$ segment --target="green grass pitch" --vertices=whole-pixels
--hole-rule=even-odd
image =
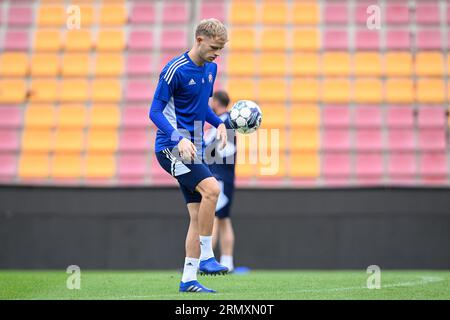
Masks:
[[[181,274],[176,271],[95,271],[81,270],[81,289],[67,290],[66,282],[69,275],[63,271],[0,271],[0,299],[156,299],[160,300],[215,299],[228,299],[283,300],[294,299],[298,300],[313,299],[450,299],[450,271],[422,271],[386,270],[381,272],[381,289],[368,289],[366,285],[369,275],[364,271],[319,271],[305,270],[271,271],[256,270],[246,274],[232,274],[224,276],[199,276],[200,283],[220,291],[215,294],[194,294],[177,292]]]

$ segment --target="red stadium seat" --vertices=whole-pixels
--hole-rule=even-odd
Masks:
[[[396,181],[405,181],[401,178],[408,178],[412,179],[417,173],[417,166],[416,155],[413,153],[391,153],[389,157],[388,166],[388,173],[391,181],[395,182]]]
[[[408,30],[388,30],[386,34],[386,49],[389,50],[410,50],[411,44],[410,39],[410,35]]]
[[[151,24],[155,22],[155,8],[153,4],[135,3],[133,6],[130,16],[130,22],[132,25],[139,24]]]
[[[31,7],[19,6],[12,6],[9,8],[8,17],[8,25],[11,27],[25,27],[31,25],[33,22],[33,16],[32,9]]]
[[[6,153],[8,154],[0,154],[0,182],[8,182],[12,180],[13,180],[16,175],[17,169],[17,158],[16,154],[10,153]]]
[[[383,149],[382,140],[382,135],[381,130],[377,129],[361,129],[356,132],[355,146],[356,150],[361,151],[380,151]]]
[[[4,40],[4,44],[3,44],[5,52],[6,51],[24,51],[28,50],[29,46],[29,32],[27,31],[10,31],[8,30],[5,35]]]
[[[369,7],[376,4],[377,3],[365,1],[367,2],[365,2],[360,0],[356,4],[354,12],[354,20],[357,24],[362,25],[366,25],[369,18],[373,14],[372,11],[368,11]]]
[[[142,129],[147,127],[152,124],[151,120],[148,117],[150,106],[129,105],[123,109],[122,114],[122,127],[126,129],[136,129],[140,128]]]
[[[148,102],[152,100],[154,92],[154,89],[152,88],[153,82],[146,80],[128,80],[126,90],[125,96],[127,101],[143,101]]]
[[[329,2],[325,2],[324,5],[325,5],[324,12],[324,21],[327,25],[332,24],[347,24],[349,19],[348,18],[348,7],[346,3],[339,2],[337,3]]]
[[[187,34],[185,30],[173,29],[165,29],[162,31],[161,40],[161,49],[164,50],[176,50],[185,49],[187,46]]]
[[[15,152],[19,150],[20,144],[19,132],[17,130],[11,129],[1,129],[0,132],[0,153],[9,152]]]
[[[325,128],[348,128],[350,125],[350,109],[346,106],[327,106],[323,108],[322,119],[322,123]]]
[[[387,124],[389,128],[412,128],[414,124],[414,118],[413,109],[409,107],[403,106],[395,107],[397,106],[392,106],[387,109]]]
[[[419,24],[430,24],[439,25],[440,23],[440,15],[439,4],[437,3],[417,3],[416,6],[416,22]]]
[[[446,133],[444,129],[423,129],[418,131],[419,137],[418,135],[419,141],[419,150],[424,151],[439,151],[443,152],[446,148]]]
[[[4,107],[0,107],[0,129],[16,129],[22,126],[23,122],[22,115],[22,109],[17,107],[10,107],[6,106]]]
[[[325,49],[332,50],[348,50],[349,43],[348,42],[348,36],[347,31],[348,30],[345,29],[341,30],[329,30],[325,31],[324,36],[324,38],[322,42],[324,46]]]
[[[154,47],[154,40],[153,33],[152,31],[140,30],[134,30],[130,32],[128,46],[129,50],[134,51],[149,51],[153,49]]]
[[[416,39],[416,46],[418,49],[425,50],[431,50],[438,49],[438,50],[442,49],[444,45],[442,42],[440,29],[429,29],[425,30],[421,30],[417,32]]]
[[[200,14],[200,19],[215,18],[223,22],[226,20],[226,13],[225,6],[224,2],[218,1],[214,1],[208,2],[204,0],[201,5]]]
[[[355,171],[357,178],[363,178],[362,181],[366,178],[374,179],[376,181],[382,178],[383,172],[383,159],[381,153],[361,153],[356,155],[356,164]],[[372,180],[365,180],[370,181]]]
[[[187,3],[183,1],[169,1],[163,3],[164,7],[163,8],[163,14],[162,19],[164,24],[184,24],[188,22],[189,16],[188,10]]]
[[[119,159],[118,170],[118,177],[121,182],[131,181],[130,179],[136,180],[141,183],[142,183],[146,175],[147,169],[147,155],[144,153],[138,153],[136,154],[122,154]]]
[[[150,149],[150,140],[147,134],[148,130],[144,129],[123,129],[120,134],[119,147],[119,151],[127,153],[132,152],[143,152]]]
[[[386,19],[387,24],[406,25],[409,23],[409,9],[407,3],[391,3],[387,2],[386,5],[385,13]]]
[[[422,178],[422,182],[428,182],[441,184],[447,182],[448,170],[447,157],[445,153],[433,153],[423,153],[420,158],[419,173]]]
[[[322,137],[322,150],[327,151],[346,151],[350,150],[350,133],[348,129],[324,129]]]
[[[137,54],[129,53],[127,57],[126,68],[128,76],[144,76],[152,74],[153,72],[152,60],[151,55],[147,54]]]
[[[322,175],[326,178],[349,178],[351,173],[351,161],[349,153],[325,153],[322,156],[323,165],[322,163]]]
[[[380,48],[380,34],[378,30],[359,30],[356,34],[356,41],[355,45],[356,49],[361,50],[379,50]]]
[[[419,128],[445,128],[447,120],[446,110],[440,107],[421,107],[418,111],[418,124]]]
[[[393,129],[389,130],[388,137],[388,149],[395,152],[400,151],[402,152],[407,151],[413,151],[417,149],[417,145],[415,141],[414,131],[412,129]]]
[[[361,107],[357,107],[355,117],[355,123],[356,127],[363,128],[381,128],[382,124],[382,116],[380,107],[376,106],[363,106]]]

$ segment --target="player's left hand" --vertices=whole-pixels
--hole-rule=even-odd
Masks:
[[[220,150],[224,149],[227,143],[227,132],[225,124],[221,123],[217,128],[217,133],[216,140],[219,141],[220,141],[220,146],[219,150]]]

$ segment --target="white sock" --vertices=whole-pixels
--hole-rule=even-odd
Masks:
[[[226,255],[222,255],[221,257],[220,264],[224,265],[226,267],[231,271],[234,269],[233,260],[233,256]]]
[[[206,260],[212,257],[214,257],[214,254],[212,248],[212,236],[200,236],[202,235],[199,236],[200,240],[200,250],[201,248],[200,260]]]
[[[186,282],[190,281],[197,280],[197,268],[198,270],[199,259],[189,257],[185,257],[184,269],[183,270],[182,282]]]

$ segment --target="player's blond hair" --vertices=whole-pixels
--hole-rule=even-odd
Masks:
[[[227,30],[225,26],[218,20],[214,18],[208,18],[210,19],[205,19],[201,21],[198,25],[196,29],[195,34],[196,37],[201,36],[206,36],[210,38],[216,39],[217,38],[223,41],[228,41],[227,32]]]

